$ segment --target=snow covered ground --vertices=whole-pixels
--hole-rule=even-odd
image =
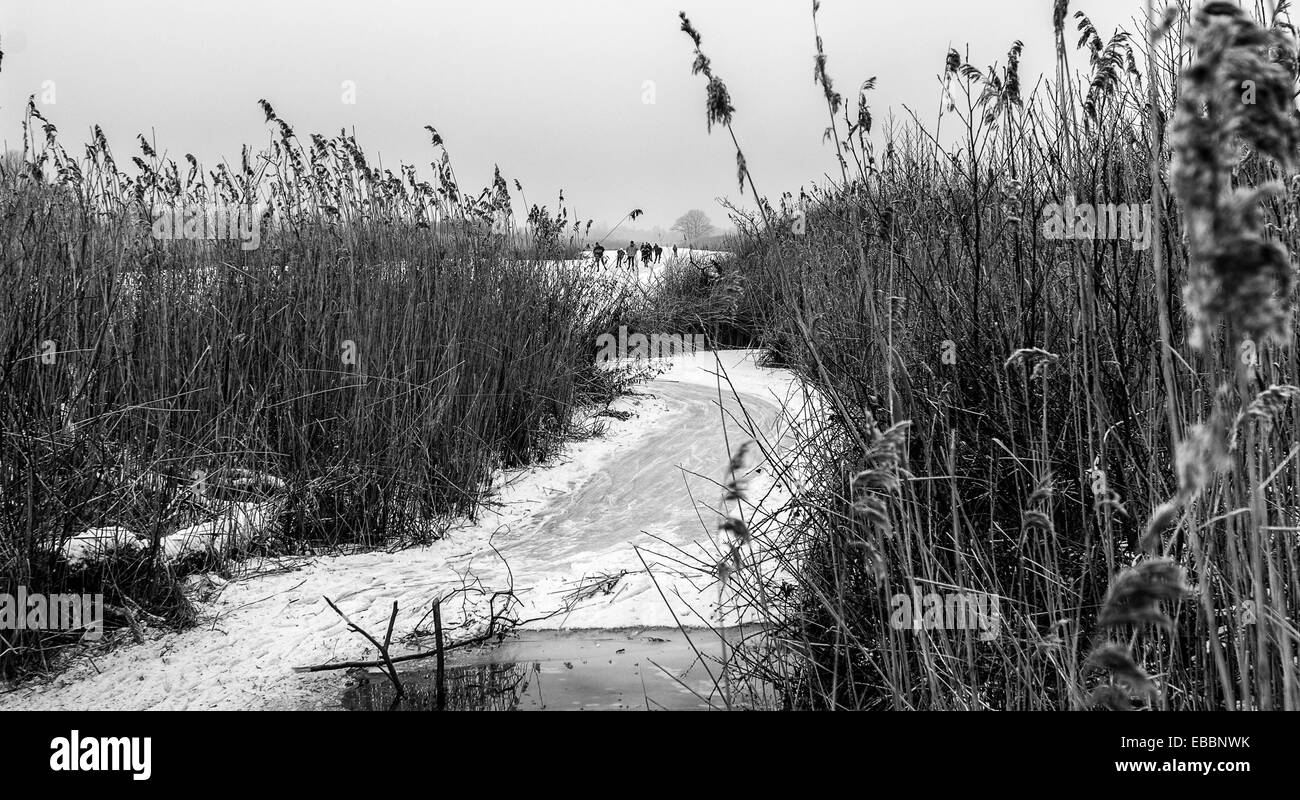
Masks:
[[[281,562],[278,568],[226,583],[209,602],[201,604],[199,626],[86,656],[51,683],[30,685],[0,696],[0,709],[280,709],[333,707],[343,678],[343,672],[294,673],[293,666],[375,657],[375,652],[324,603],[327,596],[359,626],[381,636],[395,601],[399,609],[394,639],[433,629],[428,614],[433,600],[461,587],[484,591],[461,593],[443,606],[451,640],[471,634],[486,617],[488,595],[512,587],[521,602],[516,614],[534,629],[609,629],[716,625],[719,587],[710,572],[723,553],[716,528],[722,508],[720,488],[731,453],[752,437],[776,443],[783,437],[781,409],[792,407],[795,388],[789,374],[756,366],[754,351],[721,351],[679,356],[668,370],[613,407],[631,414],[627,419],[609,418],[606,435],[572,444],[560,460],[500,477],[496,509],[426,548]],[[784,492],[771,481],[771,467],[755,459],[745,466],[752,473],[748,495],[769,511],[779,506]]]

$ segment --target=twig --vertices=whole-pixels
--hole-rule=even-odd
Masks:
[[[361,635],[374,645],[379,651],[382,657],[381,663],[385,666],[385,672],[396,689],[396,698],[404,697],[404,689],[397,675],[394,665],[394,660],[389,657],[388,649],[398,610],[398,603],[394,600],[392,613],[390,618],[385,642],[381,644],[366,631],[351,621],[328,597],[324,597],[326,602],[348,625],[349,629]],[[294,671],[299,671],[296,667]]]

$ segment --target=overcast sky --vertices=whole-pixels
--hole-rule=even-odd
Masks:
[[[726,217],[714,198],[738,198],[733,148],[724,130],[706,134],[703,78],[691,75],[692,43],[679,29],[678,11],[687,11],[738,110],[733,123],[760,191],[770,195],[797,188],[837,168],[823,137],[827,110],[812,77],[814,44],[809,0],[459,0],[342,2],[338,0],[119,0],[4,0],[0,5],[0,140],[16,147],[25,99],[53,81],[55,103],[42,108],[69,147],[86,142],[91,124],[100,123],[120,161],[137,153],[132,139],[143,131],[178,161],[189,151],[211,168],[222,156],[237,162],[240,144],[264,145],[270,136],[256,101],[265,97],[300,135],[354,130],[361,145],[395,171],[398,162],[415,163],[427,178],[432,154],[424,125],[432,124],[443,134],[463,186],[476,190],[490,183],[494,164],[522,183],[529,203],[551,202],[560,188],[579,217],[614,223],[632,207],[645,209],[637,227],[668,226],[684,211],[698,206],[719,223]],[[880,122],[906,104],[931,121],[938,105],[937,77],[949,45],[969,50],[977,66],[1001,61],[1016,38],[1026,43],[1022,80],[1028,87],[1052,63],[1051,0],[824,0],[819,17],[835,87],[851,100],[865,77],[879,76],[872,109]],[[1070,9],[1088,12],[1105,36],[1141,12],[1141,0],[1072,0]],[[343,103],[343,81],[355,82],[355,104]]]

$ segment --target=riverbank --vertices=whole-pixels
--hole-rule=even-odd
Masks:
[[[198,606],[200,621],[193,629],[156,635],[142,643],[82,654],[53,682],[29,684],[0,697],[0,708],[133,709],[280,709],[329,707],[344,679],[342,672],[294,673],[292,667],[375,657],[375,652],[324,603],[327,596],[360,627],[382,633],[396,601],[395,643],[430,628],[431,600],[464,589],[442,607],[451,640],[474,634],[487,617],[491,593],[514,590],[518,619],[534,619],[528,629],[606,629],[638,627],[709,627],[720,590],[710,571],[721,555],[716,530],[721,482],[730,453],[755,435],[776,442],[783,434],[780,411],[794,388],[789,374],[755,365],[756,351],[700,352],[675,359],[670,369],[611,407],[604,436],[572,443],[555,462],[499,476],[491,509],[428,547],[323,558],[277,560],[221,586]],[[775,509],[782,493],[763,464],[753,463],[750,495]]]

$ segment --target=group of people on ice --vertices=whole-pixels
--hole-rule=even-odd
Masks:
[[[634,241],[630,241],[627,250],[621,249],[617,251],[616,267],[622,267],[625,261],[629,267],[635,267],[638,251],[643,265],[656,264],[661,262],[664,249],[658,244],[643,243],[638,250]],[[594,259],[597,265],[604,266],[608,262],[603,245],[597,243],[593,249]],[[676,259],[678,252],[677,245],[673,244],[672,249],[672,256]]]

